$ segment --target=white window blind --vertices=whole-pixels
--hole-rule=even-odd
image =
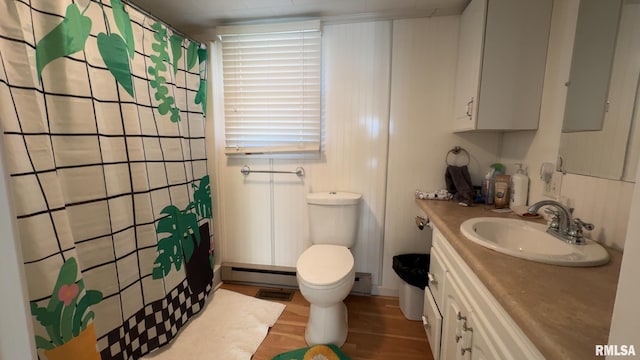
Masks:
[[[319,21],[248,26],[230,26],[216,28],[222,44],[226,154],[257,154],[296,153],[319,151],[321,131],[321,34]]]

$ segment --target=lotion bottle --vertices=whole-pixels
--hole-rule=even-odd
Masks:
[[[510,181],[511,182],[510,187],[511,191],[510,198],[510,203],[509,207],[513,208],[517,206],[526,206],[527,204],[529,182],[529,178],[525,173],[522,167],[522,164],[514,164],[518,166],[516,174],[512,175]]]

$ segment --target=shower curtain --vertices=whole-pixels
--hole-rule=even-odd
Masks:
[[[179,35],[166,25],[118,0],[0,0],[0,114],[5,158],[2,165],[8,170],[25,270],[36,345],[40,359],[135,359],[169,342],[189,319],[201,310],[212,285],[212,253],[210,246],[211,192],[205,157],[205,112],[207,81],[206,47]]]

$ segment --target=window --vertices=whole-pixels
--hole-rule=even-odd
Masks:
[[[321,34],[319,21],[302,22],[246,26],[228,26],[216,28],[222,44],[226,154],[233,155],[318,152],[320,148],[321,88]]]

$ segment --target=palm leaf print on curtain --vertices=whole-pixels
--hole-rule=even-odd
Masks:
[[[206,47],[175,33],[167,26],[117,0],[0,0],[3,20],[0,24],[0,114],[6,167],[9,174],[25,270],[36,345],[40,359],[135,359],[168,343],[189,318],[201,310],[210,291],[213,276],[210,247],[211,192],[205,154],[205,111],[207,82]]]

